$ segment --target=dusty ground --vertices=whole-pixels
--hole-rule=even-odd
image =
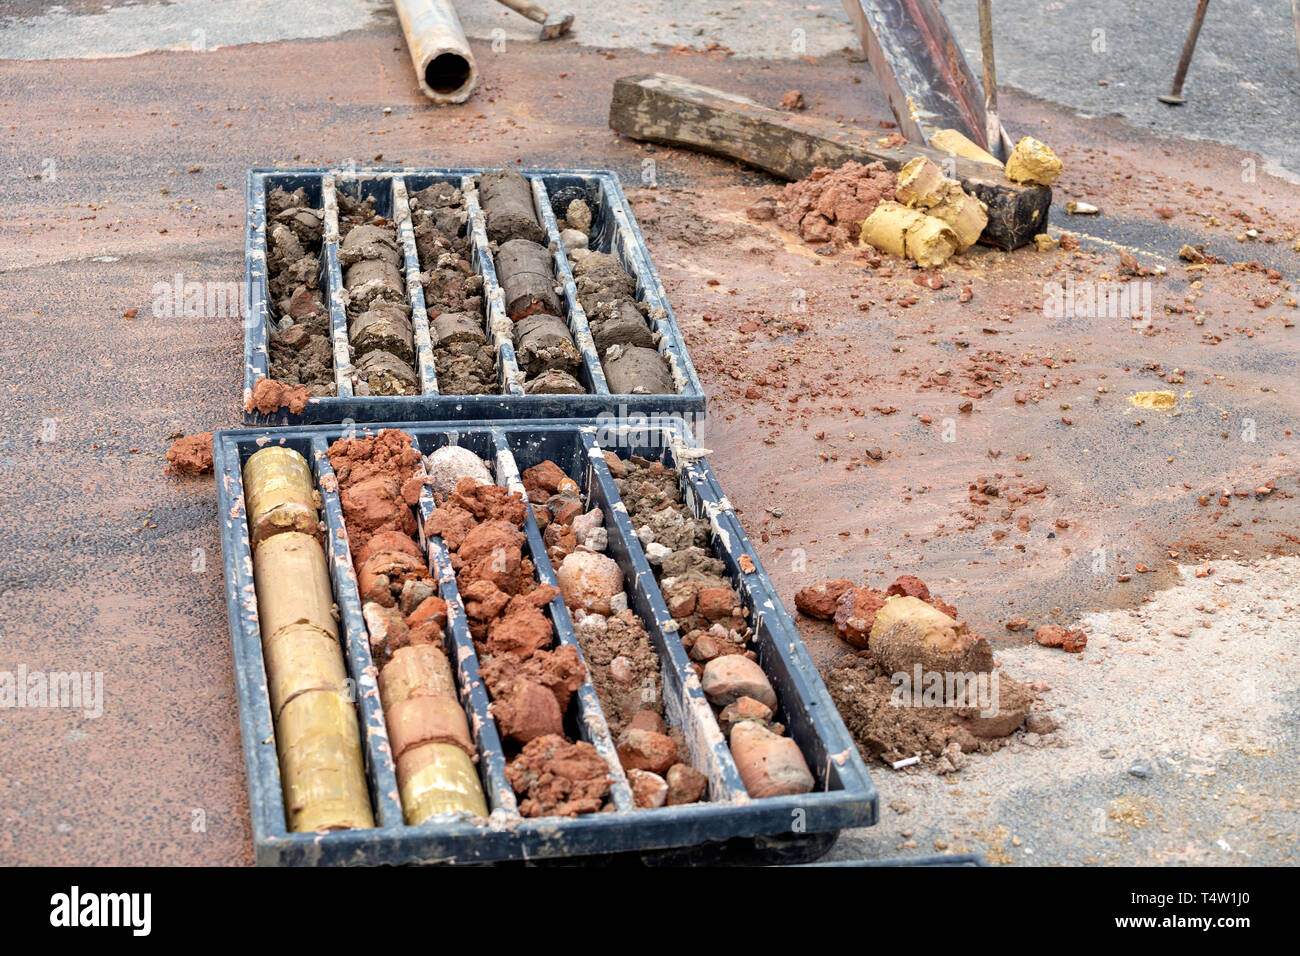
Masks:
[[[1255,861],[1294,862],[1297,827],[1292,789],[1297,699],[1295,566],[1275,556],[1298,554],[1295,278],[1300,189],[1263,172],[1243,182],[1241,154],[1227,147],[1154,138],[1115,119],[1087,120],[1012,93],[1002,103],[1017,130],[1049,140],[1066,161],[1051,232],[1076,231],[1081,251],[1005,255],[980,248],[946,271],[944,289],[920,288],[902,265],[876,270],[850,252],[825,256],[743,213],[776,184],[727,162],[623,141],[604,126],[614,77],[657,68],[775,101],[797,86],[818,114],[873,124],[889,115],[865,65],[841,53],[774,63],[713,52],[665,53],[476,42],[485,81],[468,105],[434,112],[416,92],[401,38],[385,20],[340,37],[108,59],[0,63],[7,158],[0,249],[4,445],[0,450],[8,546],[0,556],[0,607],[9,623],[0,668],[103,672],[103,716],[56,709],[0,712],[7,772],[0,779],[0,858],[15,862],[241,863],[252,859],[210,482],[162,475],[169,435],[237,424],[242,329],[237,315],[177,318],[154,314],[155,283],[241,277],[245,170],[254,164],[344,162],[611,166],[622,175],[709,394],[711,461],[788,603],[799,586],[839,574],[876,585],[905,570],[923,577],[991,639],[1009,670],[1051,684],[1043,702],[1064,712],[1061,748],[1020,744],[946,779],[878,770],[883,825],[840,840],[837,857],[971,847],[1000,862],[1227,861],[1243,847]],[[1044,318],[1044,283],[1113,280],[1120,244],[1151,269],[1152,323],[1135,329],[1127,317]],[[1081,659],[1038,648],[1003,628],[1008,619],[1073,622],[1086,615],[1095,639]],[[1179,714],[1215,733],[1232,718],[1210,776],[1156,769],[1167,755],[1192,752]],[[1226,666],[1236,678],[1263,675],[1245,712],[1194,689]],[[1024,502],[970,503],[969,483],[999,474],[1016,488],[1046,486]],[[1168,386],[1181,396],[1174,413],[1134,410],[1128,394]],[[1232,603],[1191,639],[1164,636],[1200,620],[1189,608],[1217,594]],[[1196,241],[1228,262],[1190,273],[1176,251]],[[824,664],[843,651],[832,634],[806,627],[815,658]],[[1095,220],[1064,216],[1064,200],[1085,197],[1106,212]],[[960,412],[978,363],[991,390]],[[1217,574],[1167,589],[1213,557]],[[1128,774],[1142,751],[1153,767],[1144,779]],[[638,187],[651,159],[657,189]],[[1096,840],[1096,808],[1110,821]]]

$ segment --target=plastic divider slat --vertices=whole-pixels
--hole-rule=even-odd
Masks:
[[[355,692],[364,739],[368,778],[377,826],[401,826],[403,819],[393,757],[377,682],[377,672],[369,647],[368,631],[362,616],[361,603],[338,493],[338,483],[328,456],[328,442],[321,437],[312,441],[313,466],[327,528],[327,557],[334,594],[344,634],[344,653]]]
[[[563,286],[568,318],[568,325],[575,342],[582,354],[583,360],[592,381],[594,394],[604,395],[611,394],[596,348],[585,313],[578,299],[575,280],[561,239],[557,221],[554,215],[546,185],[541,177],[531,177],[535,207],[547,232],[552,251],[556,274]]]
[[[272,841],[287,838],[288,832],[280,770],[261,642],[250,538],[242,482],[241,456],[237,444],[230,442],[225,466],[218,477],[222,507],[220,518],[239,543],[246,556],[234,564],[234,588],[228,587],[228,610],[232,623],[237,620],[241,637],[235,641],[234,651],[237,693],[240,701],[241,734],[246,761],[257,767],[259,772],[247,774],[250,786],[250,810],[254,835]]]
[[[322,292],[330,314],[331,338],[337,394],[339,398],[352,398],[354,394],[351,380],[352,366],[346,314],[347,293],[343,283],[342,271],[339,259],[339,218],[335,176],[327,175],[322,178],[321,188],[324,217]]]
[[[641,546],[600,446],[590,428],[583,428],[581,434],[591,471],[609,503],[606,525],[610,532],[611,543],[617,538],[626,550],[637,572],[631,584],[638,612],[644,620],[653,622],[652,635],[659,647],[665,670],[665,704],[670,707],[673,722],[682,727],[694,765],[709,777],[711,800],[744,804],[750,801],[726,741],[678,636],[678,625],[668,610],[658,582]]]
[[[579,723],[585,739],[595,747],[609,767],[613,782],[611,790],[616,810],[623,811],[635,809],[630,787],[620,761],[588,670],[578,693]],[[525,529],[529,552],[539,581],[543,584],[559,587],[530,503],[527,505]],[[519,492],[527,504],[528,500],[517,465],[504,434],[498,429],[491,429],[496,451],[497,481],[511,490]],[[574,632],[572,622],[562,596],[557,595],[549,604],[553,624],[560,643],[574,648],[586,667],[586,662]]]
[[[475,178],[467,175],[460,182],[468,215],[467,228],[473,250],[472,265],[483,278],[483,299],[488,332],[498,353],[498,372],[502,395],[524,396],[523,375],[518,366],[513,344],[513,323],[506,314],[503,291],[498,280],[486,233],[485,215],[479,203]]]
[[[408,195],[404,179],[395,175],[392,179],[393,215],[403,249],[407,298],[412,310],[411,323],[416,354],[416,365],[420,377],[422,394],[438,394],[437,374],[433,357],[428,316],[422,286],[419,279],[420,265],[414,234]]]
[[[248,398],[258,379],[268,376],[269,343],[268,308],[266,180],[263,176],[250,173],[248,192],[248,214],[246,248],[246,296],[244,317],[246,342],[244,387]]]

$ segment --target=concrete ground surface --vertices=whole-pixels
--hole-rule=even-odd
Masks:
[[[998,863],[1296,863],[1296,811],[1298,488],[1295,295],[1300,189],[1281,173],[1296,166],[1279,112],[1294,102],[1295,67],[1272,28],[1257,31],[1258,62],[1249,81],[1198,56],[1187,90],[1232,116],[1144,105],[1160,56],[1113,55],[1097,78],[1065,52],[1054,74],[1048,45],[1085,43],[1098,3],[1036,4],[1036,15],[998,11],[1007,126],[1049,141],[1065,160],[1050,231],[1079,238],[1078,252],[976,249],[945,269],[943,289],[921,288],[902,264],[871,266],[848,249],[827,255],[743,211],[778,183],[723,160],[633,143],[605,127],[612,80],[649,69],[676,73],[773,103],[798,87],[814,114],[874,126],[890,115],[837,5],[635,3],[616,25],[582,2],[574,39],[538,45],[531,25],[495,5],[461,6],[483,79],[469,104],[436,110],[420,97],[392,11],[379,2],[67,3],[58,8],[17,0],[0,17],[0,100],[5,110],[0,310],[5,368],[0,496],[8,527],[0,564],[5,670],[102,672],[103,711],[0,710],[0,861],[15,863],[249,863],[252,857],[211,481],[165,477],[161,457],[174,434],[238,425],[242,336],[238,315],[175,318],[154,313],[157,283],[234,280],[243,276],[243,178],[250,165],[343,163],[610,167],[620,172],[709,396],[710,460],[789,608],[799,587],[837,575],[880,586],[904,571],[919,575],[994,642],[1007,673],[1043,686],[1037,704],[1061,729],[968,760],[956,775],[871,766],[881,797],[881,825],[841,836],[831,859],[974,851]],[[1149,271],[1154,320],[1137,326],[1125,316],[1046,317],[1041,310],[1050,283],[1111,281],[1123,246]],[[1139,25],[1107,12],[1110,48],[1141,42],[1175,57],[1191,10]],[[988,476],[1047,490],[991,511],[968,500],[970,483]],[[1078,657],[1033,644],[1033,623],[1083,624],[1090,646]],[[1200,50],[1228,57],[1217,17],[1237,31],[1256,4],[1213,4]],[[824,624],[799,621],[816,661],[826,667],[848,652]],[[1138,412],[1128,394],[1176,387],[1174,412]],[[1183,243],[1202,243],[1225,263],[1194,272],[1176,255]],[[1064,215],[1071,197],[1103,207],[1095,220]],[[993,386],[962,413],[962,388],[976,380]],[[965,39],[968,15],[945,3]]]

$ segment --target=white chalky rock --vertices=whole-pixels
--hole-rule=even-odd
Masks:
[[[494,485],[492,476],[485,463],[477,455],[463,447],[451,445],[436,449],[426,460],[426,469],[435,494],[449,495],[453,493],[459,481],[465,477],[473,478],[478,485]]]

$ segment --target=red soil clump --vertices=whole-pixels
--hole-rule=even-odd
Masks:
[[[301,413],[311,396],[309,387],[305,385],[290,386],[270,378],[261,378],[256,384],[250,397],[245,401],[244,408],[246,412],[256,411],[263,414],[273,414],[286,406],[291,414]]]
[[[361,555],[371,537],[384,532],[396,532],[410,540],[419,529],[412,509],[417,503],[424,484],[422,458],[412,444],[411,436],[398,429],[384,429],[373,438],[341,439],[330,445],[329,456],[340,486],[340,498],[353,555]]]
[[[838,244],[857,240],[862,223],[881,202],[893,200],[896,175],[878,161],[865,165],[850,160],[835,170],[818,166],[806,178],[787,185],[781,193],[782,208],[778,221],[781,226],[796,233],[807,242],[833,242]]]
[[[179,475],[198,475],[213,472],[212,431],[182,437],[173,443],[166,453],[167,466],[166,472]]]

